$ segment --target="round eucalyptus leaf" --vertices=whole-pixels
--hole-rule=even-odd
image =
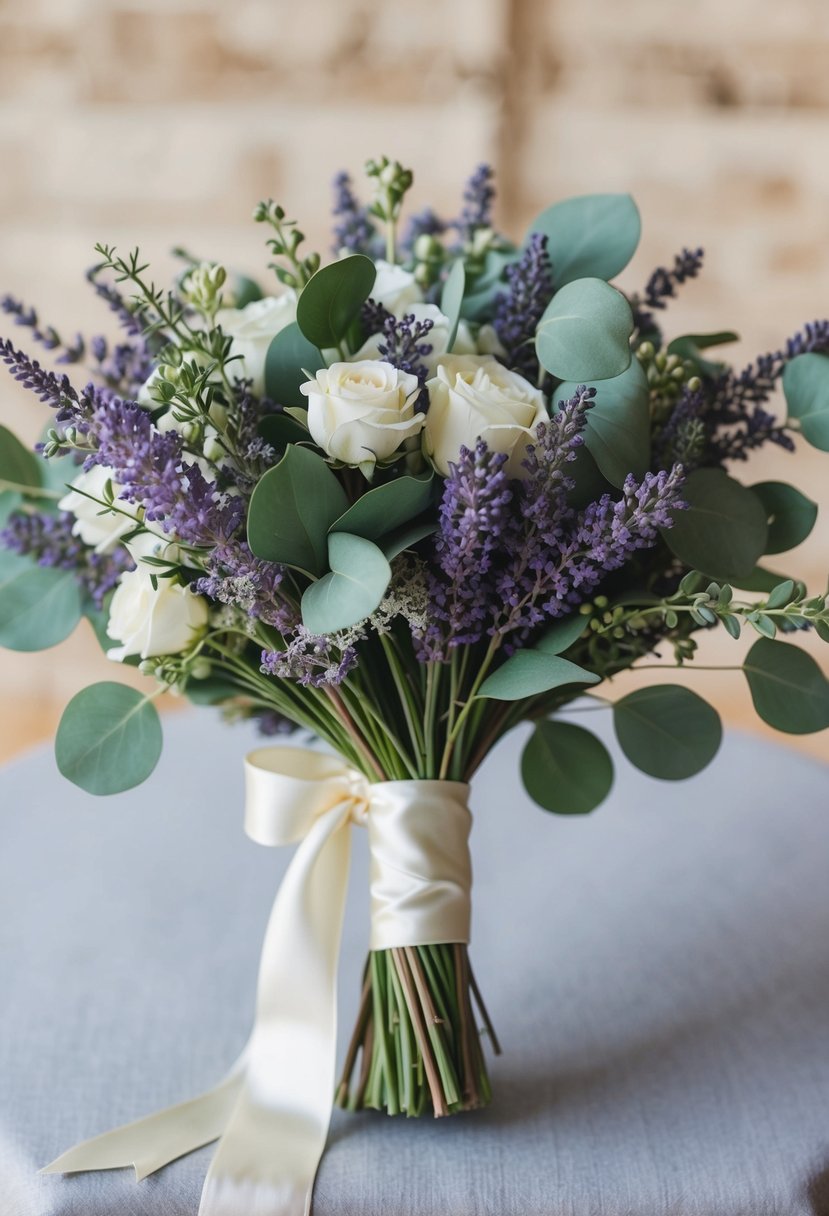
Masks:
[[[482,682],[478,696],[507,701],[522,700],[563,686],[577,684],[594,684],[599,682],[599,676],[559,656],[535,649],[522,649],[517,651]]]
[[[707,766],[718,752],[722,739],[722,725],[716,710],[694,692],[681,686],[666,684],[636,690],[617,701],[613,706],[614,725],[619,743],[627,759],[640,770],[653,777],[665,780],[681,780],[692,776]]]
[[[332,532],[329,537],[328,550],[330,572],[307,588],[302,597],[301,606],[303,624],[314,635],[324,636],[352,626],[363,620],[376,610],[382,600],[391,578],[391,569],[385,554],[371,540],[341,532]]]
[[[626,371],[612,379],[593,381],[588,387],[596,388],[596,396],[588,412],[584,436],[586,446],[602,475],[615,487],[621,487],[629,473],[641,478],[649,467],[651,428],[648,381],[639,359],[632,359]],[[553,399],[554,410],[575,395],[578,385],[573,382],[566,382],[557,387]]]
[[[783,373],[783,386],[790,417],[798,420],[802,434],[808,443],[822,451],[829,451],[829,356],[807,352],[795,358],[788,363]]]
[[[793,549],[809,536],[817,519],[818,509],[816,504],[794,487],[783,482],[769,481],[751,486],[752,492],[758,496],[766,511],[768,528],[768,537],[765,549],[765,554],[775,554]]]
[[[704,468],[691,472],[680,494],[690,509],[675,512],[673,527],[662,532],[669,549],[688,566],[721,581],[731,582],[748,577],[765,551],[767,540],[766,510],[758,497],[720,469]]]
[[[542,367],[561,380],[587,383],[598,379],[605,380],[621,375],[631,364],[630,338],[633,328],[633,319],[630,305],[622,294],[599,278],[582,278],[570,282],[554,295],[543,315],[536,331],[536,352]]]
[[[114,682],[102,682],[82,690],[68,704],[61,719],[55,741],[55,753],[58,767],[63,776],[91,794],[102,795],[118,793],[140,784],[151,774],[157,763],[162,749],[162,732],[158,712],[146,696],[136,690]]]
[[[323,267],[316,272],[301,291],[297,304],[297,323],[306,340],[321,350],[337,346],[345,336],[351,324],[356,319],[363,304],[369,297],[376,278],[376,268],[370,258],[360,254],[353,254]]]
[[[559,721],[542,721],[537,724],[522,754],[521,765],[522,780],[529,796],[543,809],[559,814],[584,814],[590,812],[607,797],[613,782],[613,764],[609,753],[601,741],[590,732],[576,725]]]
[[[82,593],[73,571],[40,567],[27,557],[0,548],[0,645],[15,651],[29,652],[47,649],[63,641],[74,631],[82,616]]]
[[[298,389],[321,368],[325,367],[325,362],[318,347],[307,340],[295,321],[287,326],[274,336],[267,350],[265,362],[265,392],[267,397],[281,406],[306,407],[307,400]],[[267,419],[281,415],[268,415]]]
[[[248,512],[248,542],[253,553],[263,559],[288,565],[314,575],[326,570],[329,526],[349,507],[345,491],[324,459],[309,449],[291,444],[278,464],[268,470],[254,488]]]
[[[629,263],[638,245],[641,233],[641,218],[635,202],[629,194],[595,194],[575,197],[554,204],[541,213],[531,224],[530,232],[540,232],[547,236],[555,286],[559,288],[574,280],[590,277],[606,280],[612,279]]]
[[[755,709],[762,720],[776,729],[791,734],[813,733],[829,727],[829,683],[816,662],[808,653],[789,643],[760,638],[751,648],[743,664]]]
[[[41,483],[41,473],[42,463],[34,452],[24,447],[12,432],[4,426],[0,426],[0,490],[21,490],[27,487],[39,487]]]
[[[564,652],[580,638],[587,628],[588,617],[577,612],[571,615],[555,621],[535,642],[535,649],[547,654],[558,655]]]

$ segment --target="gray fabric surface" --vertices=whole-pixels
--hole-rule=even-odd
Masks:
[[[506,1052],[491,1066],[496,1100],[489,1111],[437,1122],[337,1113],[316,1185],[314,1216],[360,1213],[366,1216],[829,1216],[829,769],[760,742],[731,736],[715,764],[695,781],[676,786],[648,781],[622,763],[613,799],[591,818],[568,820],[545,815],[524,798],[516,772],[521,736],[504,743],[475,783],[473,853],[476,871],[473,960]],[[91,799],[59,779],[50,752],[39,752],[0,773],[0,1213],[4,1216],[195,1216],[210,1147],[137,1184],[129,1171],[38,1178],[36,1169],[76,1141],[195,1093],[217,1080],[248,1036],[260,939],[285,856],[248,843],[241,832],[241,757],[251,737],[203,712],[167,721],[165,756],[149,785],[113,800]],[[366,939],[365,841],[359,832],[341,969],[341,1031],[350,1031]]]

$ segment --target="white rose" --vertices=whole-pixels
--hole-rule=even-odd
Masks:
[[[315,378],[299,387],[308,400],[308,428],[315,442],[335,459],[352,466],[371,466],[378,461],[385,462],[395,455],[404,441],[418,434],[423,427],[424,414],[414,412],[420,386],[416,377],[400,371],[387,362],[376,360],[365,360],[357,362],[339,362],[317,372]]]
[[[477,339],[477,353],[491,355],[506,356],[507,352],[499,338],[496,330],[493,325],[486,323],[481,326],[478,332]]]
[[[154,570],[140,561],[137,569],[122,575],[111,602],[107,634],[122,645],[107,651],[109,659],[121,661],[128,656],[136,655],[143,659],[181,652],[193,644],[206,627],[208,619],[208,607],[206,599],[191,592],[187,587],[168,579],[157,577],[155,588],[152,581]]]
[[[411,304],[395,315],[400,319],[404,316],[414,316],[415,321],[432,321],[432,328],[424,337],[422,342],[431,346],[431,352],[421,360],[430,373],[434,373],[440,357],[446,354],[449,336],[450,320],[435,304],[421,302]],[[460,321],[453,346],[453,354],[477,354],[477,348],[468,325],[464,321]],[[368,359],[383,359],[378,347],[386,341],[382,332],[369,337],[360,349],[351,357],[356,361]]]
[[[231,377],[252,379],[253,391],[260,395],[264,392],[265,361],[268,349],[273,338],[296,319],[296,294],[292,291],[287,291],[277,297],[267,297],[253,302],[241,309],[220,309],[215,318],[225,335],[231,337],[230,356],[235,360],[228,366],[228,373]]]
[[[522,465],[528,444],[534,442],[537,425],[548,418],[543,394],[525,378],[507,369],[490,356],[449,355],[439,361],[435,376],[427,384],[430,400],[424,431],[424,448],[438,471],[448,476],[450,463],[457,461],[462,446],[473,450],[477,439],[482,438],[491,450],[510,454],[506,469],[509,477],[520,478],[525,474]]]
[[[118,512],[109,510],[102,503],[107,482],[111,480],[114,497],[118,498],[120,487],[113,479],[112,470],[106,466],[96,465],[87,472],[81,472],[70,484],[71,488],[59,501],[58,506],[61,511],[71,512],[76,518],[71,531],[98,553],[108,552],[115,548],[122,537],[135,527],[136,506],[124,501],[118,501]]]
[[[375,262],[376,276],[371,292],[372,299],[396,316],[401,316],[410,311],[411,305],[423,301],[423,294],[413,274],[394,264],[380,259]]]

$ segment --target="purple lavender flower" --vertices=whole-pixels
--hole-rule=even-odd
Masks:
[[[97,553],[72,534],[74,516],[69,512],[54,513],[21,511],[12,512],[5,529],[0,534],[0,544],[19,554],[29,556],[41,566],[72,571],[83,589],[91,598],[96,607],[100,608],[105,597],[114,587],[123,572],[133,569],[134,565],[127,550],[120,545],[111,553]]]
[[[439,217],[432,208],[429,207],[409,218],[404,235],[399,243],[402,251],[412,255],[416,241],[422,236],[441,236],[451,225]]]
[[[368,208],[360,204],[353,191],[351,177],[346,171],[340,171],[333,180],[334,198],[333,215],[338,221],[334,227],[334,241],[332,252],[339,254],[343,249],[372,256],[376,251],[376,230],[370,218]]]
[[[453,225],[457,230],[462,244],[467,244],[472,242],[478,229],[492,227],[492,205],[495,197],[494,170],[488,164],[480,164],[468,180],[463,191],[463,205],[460,215]]]
[[[672,268],[657,267],[651,275],[646,285],[643,300],[636,297],[632,299],[635,326],[641,332],[657,329],[655,318],[650,310],[664,310],[667,306],[667,301],[676,297],[676,287],[697,276],[702,268],[704,253],[702,247],[695,250],[684,249],[676,256]]]
[[[534,345],[536,327],[553,294],[553,273],[548,251],[548,237],[540,233],[533,233],[527,246],[518,262],[508,267],[506,273],[510,289],[496,298],[494,323],[497,334],[506,351],[506,364],[529,380],[535,381],[538,375],[539,367]]]
[[[285,574],[284,566],[254,558],[245,541],[233,540],[214,549],[207,560],[207,573],[196,581],[195,590],[223,604],[239,607],[252,618],[285,632],[296,626],[296,611],[283,596],[281,589]]]
[[[129,303],[118,289],[111,284],[99,281],[98,277],[103,269],[103,265],[95,265],[87,271],[86,277],[96,294],[106,303],[128,335],[142,339],[149,320],[146,311],[139,306]]]
[[[431,354],[433,348],[431,344],[423,341],[433,328],[434,323],[429,318],[418,322],[413,315],[406,315],[400,321],[391,315],[385,320],[382,331],[383,341],[377,346],[382,358],[403,372],[416,376],[422,386],[429,375],[428,368],[421,360]]]
[[[261,658],[261,672],[283,679],[293,679],[301,685],[314,687],[337,686],[357,664],[358,659],[356,649],[352,644],[339,651],[330,638],[313,636],[300,624],[285,651],[263,651]]]
[[[362,306],[360,313],[360,321],[364,335],[369,336],[383,331],[387,322],[395,319],[393,314],[381,304],[370,297]]]

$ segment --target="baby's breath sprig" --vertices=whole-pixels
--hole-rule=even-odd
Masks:
[[[298,291],[307,283],[320,266],[320,255],[314,252],[301,257],[298,253],[299,247],[305,239],[304,235],[296,226],[296,221],[286,219],[286,214],[283,208],[272,200],[267,200],[259,203],[254,212],[254,220],[258,223],[268,223],[276,234],[265,242],[275,257],[282,258],[288,263],[288,267],[276,262],[269,265],[283,285]]]

